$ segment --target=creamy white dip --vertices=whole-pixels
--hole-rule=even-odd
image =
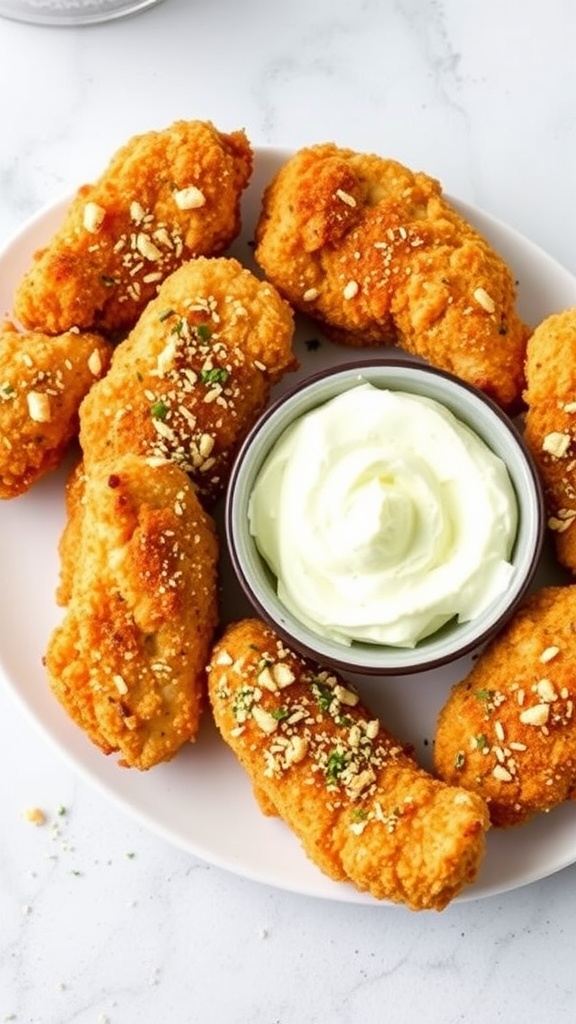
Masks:
[[[472,430],[436,401],[404,392],[385,390],[364,382],[299,418],[276,442],[259,473],[249,503],[250,528],[260,552],[277,579],[278,599],[303,623],[316,632],[347,645],[354,640],[411,648],[451,619],[473,620],[507,587],[512,571],[510,559],[517,528],[517,500],[505,465]]]

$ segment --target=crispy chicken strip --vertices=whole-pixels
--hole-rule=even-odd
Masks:
[[[543,479],[548,516],[548,526],[552,530],[558,560],[564,566],[576,574],[576,429],[576,307],[550,316],[538,325],[528,343],[526,365],[527,386],[524,395],[527,406],[524,437],[533,454]]]
[[[183,744],[196,738],[205,694],[205,670],[217,620],[217,542],[212,520],[204,511],[185,473],[168,462],[153,466],[143,457],[127,455],[94,468],[83,483],[83,498],[69,502],[69,512],[82,517],[76,530],[75,569],[69,581],[70,598],[66,616],[50,637],[45,661],[52,690],[70,716],[105,753],[119,752],[121,765],[143,769],[172,758]]]
[[[486,648],[467,677],[455,686],[439,716],[435,744],[435,766],[440,777],[450,784],[463,786],[485,798],[488,804],[493,825],[508,826],[522,823],[538,812],[545,812],[576,795],[576,733],[574,661],[576,657],[576,586],[545,588],[530,596],[502,634]]]
[[[157,290],[159,284],[185,260],[197,255],[215,255],[223,252],[240,231],[240,199],[252,173],[253,153],[244,131],[222,134],[208,121],[177,121],[164,131],[153,131],[133,137],[116,152],[106,169],[95,182],[81,187],[72,201],[62,225],[46,247],[36,253],[32,265],[15,292],[14,308],[16,317],[29,328],[57,334],[74,326],[115,334],[128,330]]]
[[[22,333],[12,324],[6,321],[0,328],[0,498],[11,498],[25,492],[41,477],[59,464],[78,432],[78,409],[81,401],[95,381],[104,374],[110,362],[111,346],[100,335],[69,331],[54,338],[39,332]]]
[[[274,809],[298,836],[307,855],[332,879],[348,881],[378,898],[405,904],[414,909],[443,909],[476,875],[484,853],[488,815],[484,800],[458,787],[446,786],[423,771],[361,703],[355,690],[339,677],[317,667],[293,653],[261,621],[249,618],[229,627],[213,650],[208,672],[209,694],[216,724],[252,780],[261,808],[268,814]]]
[[[289,159],[265,190],[256,235],[256,258],[266,275],[295,308],[315,318],[329,338],[356,346],[398,343],[406,350],[484,390],[508,410],[519,405],[524,380],[523,363],[528,330],[515,311],[515,283],[509,267],[481,235],[447,202],[437,181],[423,173],[415,173],[395,161],[326,144],[301,149]]]
[[[87,470],[95,463],[131,450],[156,459],[170,459],[191,475],[203,500],[212,501],[222,493],[238,446],[269,399],[271,385],[296,365],[292,350],[293,314],[289,306],[269,283],[261,281],[232,258],[201,258],[184,263],[163,285],[158,296],[147,307],[130,336],[115,349],[111,370],[82,403],[80,440]]]

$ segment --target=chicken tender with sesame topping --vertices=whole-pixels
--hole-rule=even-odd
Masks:
[[[539,812],[547,812],[559,804],[576,796],[576,733],[574,664],[576,657],[576,586],[554,587],[544,588],[528,597],[502,634],[487,647],[467,677],[454,687],[439,716],[435,742],[435,767],[441,779],[453,785],[461,785],[483,797],[488,803],[493,824],[502,827],[520,824]]]
[[[240,231],[240,199],[252,173],[253,153],[244,131],[222,133],[209,121],[177,121],[167,129],[134,136],[116,152],[98,180],[82,186],[73,198],[62,225],[46,247],[36,252],[32,265],[18,287],[14,301],[15,317],[26,327],[56,334],[76,326],[115,335],[126,332],[134,323],[163,280],[185,260],[198,255],[216,255],[223,252]]]
[[[286,162],[265,190],[256,235],[255,258],[267,276],[296,309],[314,318],[328,337],[353,346],[374,346],[397,343],[404,349],[482,389],[508,410],[520,404],[523,382],[523,363],[528,330],[515,311],[515,283],[510,269],[499,255],[444,197],[439,182],[423,173],[415,173],[398,162],[325,143],[300,150]]]
[[[169,462],[153,466],[140,456],[130,454],[96,467],[83,479],[81,501],[76,488],[68,511],[81,518],[72,532],[78,541],[75,567],[68,581],[69,602],[63,621],[54,629],[44,658],[51,688],[65,710],[103,752],[119,754],[120,765],[144,770],[172,758],[184,744],[196,738],[206,694],[206,667],[217,621],[217,539],[211,517],[204,511],[185,473]]]
[[[54,337],[38,332],[21,333],[10,321],[0,325],[0,498],[12,498],[27,491],[38,479],[58,466],[78,432],[78,407],[94,382],[104,374],[110,362],[111,345],[98,334],[72,331]]]
[[[525,440],[531,450],[543,479],[548,517],[548,526],[552,533],[558,559],[563,566],[576,574],[576,440],[576,307],[550,316],[537,326],[528,343],[526,365],[527,386],[524,395],[527,406],[524,435]]]
[[[229,626],[213,650],[208,670],[209,695],[217,727],[251,778],[261,809],[267,814],[274,810],[298,836],[307,855],[333,880],[346,881],[378,898],[404,904],[413,909],[443,909],[476,875],[484,853],[488,814],[483,799],[460,788],[445,785],[421,769],[362,703],[355,689],[341,678],[294,654],[261,620],[248,619]]]
[[[269,400],[271,386],[297,364],[292,351],[293,315],[290,307],[269,283],[263,282],[234,259],[220,258],[190,260],[167,279],[156,299],[149,304],[130,335],[115,350],[111,368],[82,404],[80,440],[87,470],[93,464],[130,450],[154,459],[173,461],[191,476],[203,500],[210,503],[223,492],[237,447]]]

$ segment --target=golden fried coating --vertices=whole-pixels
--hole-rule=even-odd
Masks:
[[[58,547],[60,563],[60,577],[56,592],[57,603],[62,606],[66,606],[71,599],[74,578],[78,564],[79,554],[81,550],[85,483],[86,479],[83,462],[81,459],[72,469],[67,478],[65,492],[66,516],[64,527],[61,534]]]
[[[133,331],[115,350],[111,370],[82,403],[80,440],[87,469],[96,462],[130,451],[159,459],[170,459],[191,475],[204,501],[211,501],[223,491],[236,449],[268,401],[271,385],[296,364],[292,350],[293,313],[270,284],[261,281],[233,259],[221,258],[190,260],[165,281],[158,296],[147,307]]]
[[[539,811],[548,811],[557,805],[576,796],[576,684],[574,670],[576,655],[576,586],[545,588],[529,597],[502,634],[487,647],[467,677],[454,687],[439,716],[435,744],[435,767],[440,777],[448,783],[465,787],[486,799],[494,826],[508,826],[522,823]]]
[[[134,136],[116,152],[101,176],[93,183],[82,186],[74,197],[61,227],[46,247],[35,254],[33,264],[16,291],[14,303],[15,315],[26,327],[58,334],[75,326],[115,334],[130,329],[161,283],[183,260],[199,255],[215,255],[224,251],[240,230],[240,197],[252,173],[253,153],[244,131],[222,134],[208,121],[177,121],[165,130]]]
[[[327,143],[300,150],[288,160],[265,190],[256,235],[255,258],[267,276],[295,308],[317,319],[327,336],[349,345],[364,346],[394,343],[487,392],[506,409],[518,406],[523,386],[523,361],[528,330],[515,311],[515,283],[510,269],[488,243],[444,198],[439,183],[424,173],[415,173],[393,160],[343,149]]]
[[[78,409],[81,401],[95,381],[104,374],[110,362],[111,346],[101,336],[91,333],[68,332],[54,337],[38,332],[22,333],[10,322],[0,325],[0,498],[11,498],[28,490],[39,478],[58,465],[78,431]]]
[[[85,478],[82,501],[72,501],[68,509],[81,516],[67,613],[49,640],[45,661],[52,690],[70,716],[105,753],[119,752],[121,765],[143,769],[172,758],[183,744],[196,738],[205,694],[205,670],[217,620],[217,541],[212,521],[202,508],[186,474],[168,462],[153,466],[143,457],[128,455],[95,467]]]
[[[544,485],[549,527],[553,533],[557,557],[561,564],[576,574],[576,429],[576,307],[547,317],[535,330],[527,346],[526,373],[527,386],[524,395],[527,406],[524,436],[538,466]]]
[[[447,787],[421,769],[360,702],[350,684],[294,654],[259,620],[249,619],[230,626],[214,648],[208,671],[209,696],[218,728],[253,781],[256,796],[264,813],[276,812],[298,836],[308,856],[333,880],[346,880],[377,898],[404,903],[414,909],[441,909],[466,885],[474,880],[484,852],[488,815],[484,800],[458,787]]]

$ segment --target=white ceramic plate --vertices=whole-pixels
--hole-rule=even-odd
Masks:
[[[76,770],[143,823],[175,845],[207,861],[252,879],[298,893],[353,903],[376,903],[350,886],[329,881],[303,854],[297,841],[281,822],[262,816],[253,800],[249,781],[217,735],[207,713],[198,742],[181,751],[174,761],[143,774],[119,768],[113,757],[105,758],[67,717],[48,689],[41,661],[49,634],[62,615],[53,598],[58,572],[57,544],[64,519],[63,491],[66,467],[62,467],[20,498],[0,504],[0,662],[9,687],[37,725]],[[478,880],[459,899],[481,898],[527,884],[576,862],[576,804],[566,805],[517,829],[489,833],[487,854]],[[452,683],[469,671],[470,659],[464,659],[449,668],[396,679],[358,679],[364,699],[401,738],[412,742],[422,763],[428,765],[436,715]],[[458,202],[458,206],[510,263],[518,279],[520,312],[532,326],[552,312],[576,304],[576,280],[545,253],[514,231],[477,210]],[[67,199],[30,219],[0,253],[0,315],[9,313],[14,286],[28,265],[33,251],[48,239],[61,220]],[[288,154],[285,150],[261,149],[257,151],[255,173],[244,203],[244,230],[232,253],[252,267],[250,240],[264,185]],[[319,346],[306,344],[320,337],[311,325],[300,321],[296,341],[302,377],[326,365],[349,359],[351,351],[322,340]],[[225,557],[222,572],[225,618],[236,618],[248,611]],[[548,549],[544,556],[536,583],[559,578]]]

